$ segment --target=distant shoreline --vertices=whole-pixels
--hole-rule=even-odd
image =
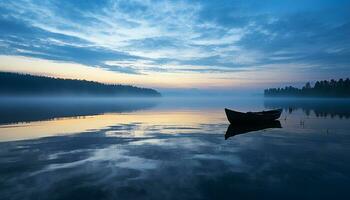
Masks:
[[[66,79],[32,75],[7,72],[0,72],[0,96],[15,97],[33,97],[38,96],[53,97],[57,96],[62,97],[161,97],[161,94],[156,90],[148,88],[144,88],[127,85],[106,84],[97,82],[84,80]]]
[[[289,86],[282,88],[270,88],[264,90],[264,97],[288,97],[303,98],[307,97],[312,98],[350,98],[350,79],[348,78],[344,80],[340,79],[337,81],[333,79],[329,81],[325,80],[321,81],[318,81],[312,86],[309,82],[305,84],[305,86],[300,89],[295,87]]]

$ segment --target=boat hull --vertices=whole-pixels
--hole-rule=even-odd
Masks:
[[[236,123],[252,123],[267,122],[276,120],[281,116],[282,110],[283,109],[272,110],[268,111],[256,112],[246,112],[248,113],[239,112],[225,108],[225,112],[228,120],[231,124]]]

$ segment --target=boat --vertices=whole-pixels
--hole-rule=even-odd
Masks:
[[[226,140],[230,137],[232,137],[240,134],[244,134],[250,132],[262,130],[272,128],[282,128],[280,121],[276,120],[272,120],[274,121],[268,121],[261,123],[240,123],[230,124],[228,128],[227,129],[225,136],[225,140]]]
[[[283,110],[282,109],[278,109],[266,111],[256,112],[247,112],[245,113],[232,110],[225,108],[225,112],[228,120],[231,124],[238,123],[250,123],[255,122],[253,123],[260,122],[267,122],[276,120],[280,117]]]

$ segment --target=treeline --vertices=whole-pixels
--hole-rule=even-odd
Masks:
[[[264,95],[267,96],[285,96],[308,97],[350,97],[350,82],[349,78],[348,78],[344,80],[342,79],[337,80],[339,81],[333,80],[333,79],[329,81],[325,80],[321,81],[318,81],[312,86],[309,82],[305,84],[305,86],[300,89],[295,87],[290,86],[283,88],[272,88],[264,90]]]
[[[5,96],[20,96],[43,95],[59,96],[63,95],[70,96],[87,96],[91,95],[96,96],[139,96],[156,97],[161,96],[159,92],[153,89],[143,88],[136,87],[127,85],[123,85],[105,84],[91,81],[81,80],[66,79],[37,76],[25,74],[12,73],[6,72],[0,72],[0,95]]]

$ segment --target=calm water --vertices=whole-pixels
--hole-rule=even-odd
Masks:
[[[130,99],[124,100],[102,99],[61,99],[57,101],[50,99],[8,99],[2,98],[0,108],[0,199],[239,199],[350,199],[350,102],[345,100],[289,99],[235,98],[218,100],[214,99],[167,99],[138,101]],[[275,108],[284,108],[280,123],[283,128],[270,128],[237,135],[231,134],[225,141],[225,134],[229,126],[224,113],[224,107],[245,111]]]

